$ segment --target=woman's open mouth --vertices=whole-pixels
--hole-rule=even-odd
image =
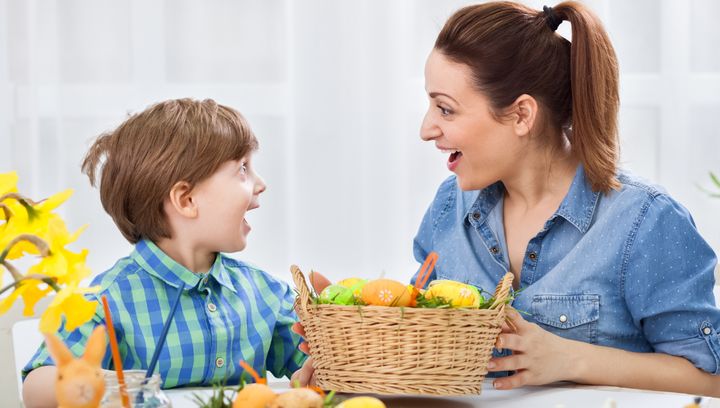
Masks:
[[[454,171],[458,165],[462,157],[462,152],[458,151],[454,151],[454,152],[450,154],[447,164],[448,168],[450,171]]]

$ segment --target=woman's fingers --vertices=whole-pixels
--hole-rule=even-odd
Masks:
[[[503,357],[493,358],[488,362],[487,367],[488,371],[494,372],[501,371],[515,371],[525,369],[527,368],[527,363],[525,355],[521,354],[514,354],[509,356]]]
[[[310,351],[309,346],[307,342],[303,342],[299,344],[298,349],[304,353],[308,355],[310,355]]]
[[[497,350],[507,349],[522,352],[526,351],[526,347],[525,343],[524,338],[516,334],[506,333],[501,333],[496,341],[495,346]]]
[[[508,390],[524,386],[529,384],[531,375],[528,371],[522,370],[511,376],[496,379],[493,383],[494,388],[504,390]]]

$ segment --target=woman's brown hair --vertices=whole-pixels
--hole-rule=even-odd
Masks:
[[[164,213],[163,204],[176,182],[187,182],[191,188],[214,173],[222,164],[230,160],[239,160],[258,148],[258,143],[251,129],[240,113],[231,108],[221,105],[210,99],[199,101],[188,99],[177,99],[158,103],[137,114],[132,115],[116,129],[98,137],[87,153],[82,164],[82,170],[89,178],[92,186],[98,181],[97,173],[100,169],[99,186],[101,201],[106,212],[111,216],[125,238],[133,244],[144,238],[157,242],[159,238],[171,238],[171,232]]]
[[[615,52],[600,21],[588,8],[577,2],[567,1],[541,12],[513,2],[495,2],[465,7],[459,10],[446,22],[435,43],[435,49],[453,61],[465,64],[471,68],[476,88],[488,97],[497,117],[523,93],[535,98],[544,109],[541,116],[545,125],[554,129],[571,128],[567,134],[574,154],[580,159],[594,191],[608,192],[614,188],[619,188],[616,172],[619,151],[617,131],[617,115],[619,106],[618,69]],[[569,21],[572,29],[572,44],[554,31],[562,21]]]

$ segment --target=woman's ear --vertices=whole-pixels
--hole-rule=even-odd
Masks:
[[[535,98],[526,94],[522,94],[517,98],[513,104],[513,126],[516,132],[520,136],[525,136],[529,134],[533,128],[538,114],[538,104]]]
[[[187,218],[196,218],[198,214],[197,204],[192,197],[192,187],[189,182],[181,181],[174,184],[170,191],[168,199],[169,199],[170,208],[180,215]]]

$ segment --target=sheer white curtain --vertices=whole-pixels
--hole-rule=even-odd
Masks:
[[[101,208],[98,194],[80,173],[79,164],[91,138],[121,122],[128,112],[137,112],[153,102],[174,97],[212,98],[241,110],[249,120],[262,143],[256,165],[270,186],[249,219],[254,228],[247,251],[237,255],[288,281],[290,263],[322,271],[334,279],[349,276],[409,278],[416,268],[411,251],[412,238],[439,182],[448,175],[442,156],[417,137],[426,102],[422,78],[424,60],[444,20],[466,1],[210,0],[0,0],[0,171],[18,170],[23,191],[39,198],[71,186],[77,193],[63,208],[71,227],[91,224],[78,243],[90,249],[90,266],[99,274],[130,249]],[[720,201],[709,198],[697,186],[709,187],[708,170],[719,171],[720,131],[714,122],[720,113],[720,27],[710,18],[720,13],[720,1],[595,0],[587,2],[605,21],[620,57],[622,85],[621,123],[624,165],[663,185],[692,211],[703,235],[720,249]],[[540,9],[544,3],[532,0],[527,4]],[[560,32],[570,36],[566,22]]]

